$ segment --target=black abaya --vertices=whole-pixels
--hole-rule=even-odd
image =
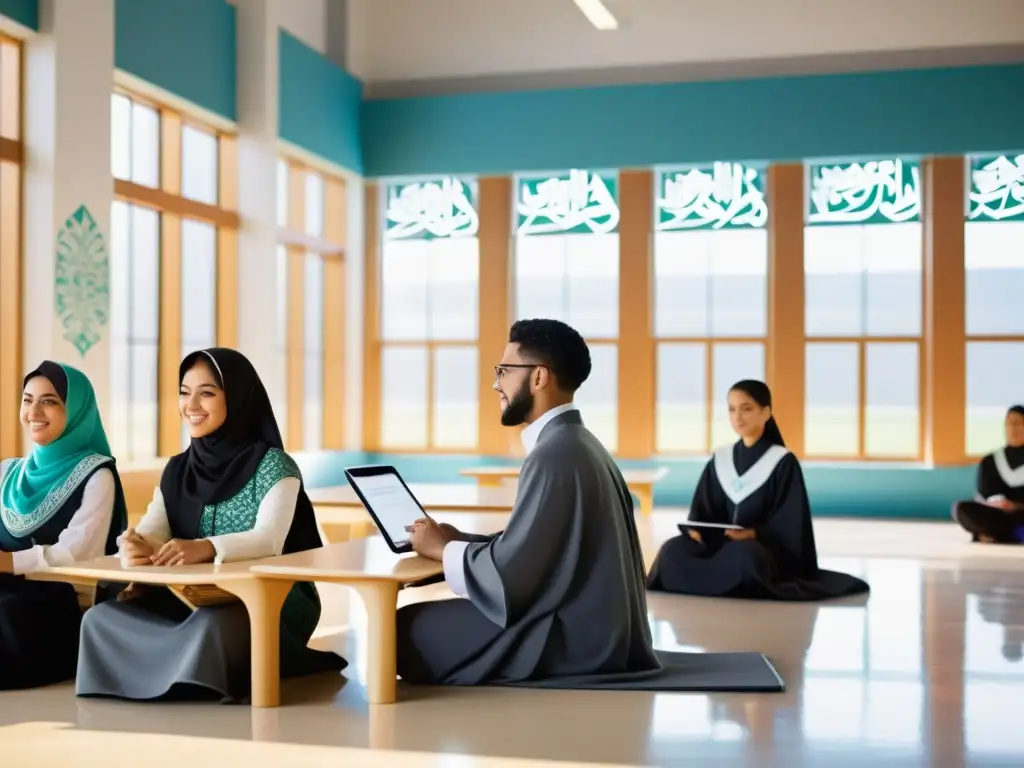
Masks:
[[[690,521],[736,524],[754,532],[754,539],[733,541],[721,529],[679,525],[681,535],[665,541],[648,575],[649,590],[708,596],[801,601],[832,598],[867,592],[866,582],[847,574],[819,569],[809,503],[798,460],[784,448],[763,439],[750,448],[740,442],[720,450],[703,470],[690,509]],[[702,541],[693,541],[688,531],[697,530]]]
[[[984,536],[998,543],[1024,543],[1024,447],[1007,447],[984,457],[979,464],[976,483],[977,499],[957,502],[953,509],[953,518],[977,541]],[[1016,509],[1007,510],[983,501],[998,495],[1016,505]]]

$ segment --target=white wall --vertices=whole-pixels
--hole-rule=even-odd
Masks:
[[[733,0],[721,3],[704,0],[605,0],[623,22],[618,32],[598,32],[570,0],[350,0],[348,35],[351,65],[356,75],[371,82],[430,80],[558,71],[765,60],[798,57],[845,57],[866,53],[876,56],[882,68],[891,64],[886,57],[897,52],[934,52],[938,49],[970,50],[984,60],[977,48],[1024,45],[1024,2],[1017,0]]]
[[[282,28],[322,54],[326,54],[328,41],[327,28],[327,0],[272,0],[274,6],[273,12]],[[237,7],[242,0],[226,0]]]

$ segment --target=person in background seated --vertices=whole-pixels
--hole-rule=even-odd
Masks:
[[[568,676],[624,676],[661,670],[648,623],[642,558],[630,494],[612,457],[584,424],[572,401],[575,392],[591,373],[590,353],[582,337],[569,326],[554,320],[540,319],[515,322],[493,382],[501,403],[501,424],[511,427],[528,424],[521,437],[527,454],[522,467],[515,503],[505,531],[491,536],[468,535],[426,517],[410,527],[412,547],[422,556],[443,562],[445,581],[459,598],[407,605],[397,615],[398,673],[410,683],[465,685],[543,680]]]
[[[976,500],[957,502],[953,508],[953,518],[977,541],[988,543],[1024,543],[1024,405],[1014,405],[1008,410],[1005,420],[1006,446],[982,458],[978,468],[976,486]]]
[[[679,525],[680,535],[665,541],[651,569],[647,584],[651,590],[693,595],[782,600],[815,600],[868,592],[868,585],[857,577],[818,568],[811,513],[800,464],[787,448],[771,411],[771,392],[762,381],[744,380],[736,383],[727,395],[731,424],[741,439],[733,445],[718,448],[701,475],[689,510],[690,525]],[[732,524],[739,528],[701,526],[696,523]]]
[[[116,539],[128,523],[121,485],[99,413],[92,385],[81,371],[46,360],[24,379],[20,419],[35,446],[28,457],[0,461],[0,639],[0,689],[28,688],[63,681],[74,676],[77,663],[79,627],[82,615],[76,591],[71,584],[25,580],[18,575],[96,558],[116,552]]]
[[[249,360],[233,349],[215,348],[189,354],[180,365],[179,409],[191,438],[190,447],[169,460],[148,509],[136,529],[129,529],[119,540],[124,565],[174,566],[247,560],[320,547],[321,542],[311,504],[304,490],[298,466],[286,453],[266,390]],[[248,612],[239,601],[192,609],[163,586],[141,591],[133,587],[117,602],[106,603],[88,612],[82,623],[77,694],[151,700],[169,695],[214,696],[230,701],[247,697],[250,683],[250,645]],[[320,617],[320,601],[313,583],[299,583],[292,589],[283,606],[281,621],[281,674],[299,674],[347,665],[342,658],[306,648]]]

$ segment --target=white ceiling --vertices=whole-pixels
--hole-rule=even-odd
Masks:
[[[1024,61],[1024,0],[677,0],[604,0],[621,21],[619,31],[601,32],[593,28],[571,0],[348,0],[347,63],[351,72],[368,83],[372,96],[475,90],[811,72]],[[286,0],[300,5],[318,0]]]

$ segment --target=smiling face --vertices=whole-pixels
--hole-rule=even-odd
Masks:
[[[65,405],[50,380],[42,376],[36,376],[29,380],[24,389],[20,416],[31,440],[38,445],[45,446],[55,441],[62,435],[67,422],[67,414]]]
[[[763,434],[766,423],[771,415],[771,408],[759,404],[744,391],[737,389],[732,389],[728,395],[728,402],[730,421],[733,428],[739,436],[749,443],[755,442]]]
[[[203,360],[199,360],[186,373],[181,383],[179,394],[179,411],[192,439],[197,439],[210,435],[223,425],[227,417],[226,397],[211,366]]]

